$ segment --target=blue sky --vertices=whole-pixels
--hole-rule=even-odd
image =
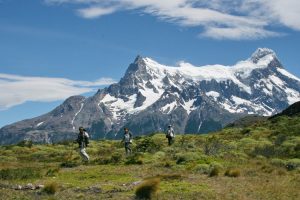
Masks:
[[[34,117],[49,111],[58,105],[70,95],[81,94],[88,96],[93,94],[98,88],[102,88],[120,79],[129,65],[137,55],[148,56],[163,64],[174,65],[179,61],[183,60],[198,66],[209,64],[231,65],[242,59],[247,59],[259,47],[266,47],[274,50],[287,70],[300,78],[300,3],[296,0],[276,0],[272,1],[262,0],[213,0],[209,1],[197,0],[105,0],[30,0],[26,1],[10,0],[0,0],[0,93],[0,127],[19,120]]]

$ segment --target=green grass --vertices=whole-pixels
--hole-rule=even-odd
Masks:
[[[106,140],[92,141],[87,151],[92,160],[87,164],[82,162],[75,144],[69,143],[63,143],[51,145],[23,145],[0,146],[0,196],[6,199],[118,199],[131,199],[136,197],[136,191],[141,187],[139,183],[150,178],[159,179],[160,183],[155,185],[150,196],[154,199],[299,199],[300,181],[300,122],[299,117],[280,117],[274,119],[261,122],[245,128],[227,128],[213,134],[201,135],[178,135],[174,144],[169,148],[164,134],[156,134],[135,138],[133,146],[133,153],[130,157],[125,155],[124,148],[119,141],[110,141]],[[28,190],[21,191],[12,189],[16,184],[25,185],[29,183],[46,185],[48,189],[34,191]]]

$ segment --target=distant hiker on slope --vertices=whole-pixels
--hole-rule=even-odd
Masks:
[[[174,142],[175,135],[174,131],[172,127],[172,125],[169,125],[167,130],[166,133],[166,138],[168,138],[168,144],[169,146],[173,144]]]
[[[131,146],[133,137],[132,133],[130,132],[128,128],[124,128],[124,136],[122,142],[124,142],[126,155],[130,155],[132,152]]]
[[[89,136],[85,129],[82,126],[81,128],[80,126],[79,131],[78,137],[76,141],[79,145],[79,151],[81,156],[85,162],[88,162],[89,160],[89,156],[86,152],[86,147],[88,146],[89,142]]]

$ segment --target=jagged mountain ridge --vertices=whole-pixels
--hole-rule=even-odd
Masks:
[[[80,96],[69,97],[64,103],[48,113],[39,117],[15,123],[0,129],[1,144],[14,143],[22,139],[29,139],[40,142],[53,142],[74,137],[79,126],[87,127],[93,138],[119,138],[123,127],[127,126],[136,134],[146,134],[163,130],[169,123],[173,124],[177,133],[203,133],[216,130],[241,117],[249,114],[253,114],[269,116],[279,112],[300,99],[300,80],[285,70],[273,50],[259,47],[248,60],[238,62],[235,66],[212,65],[200,67],[196,67],[188,63],[182,62],[176,67],[162,65],[149,58],[138,56],[132,64],[130,64],[123,78],[117,83],[98,91],[94,96],[87,98]]]

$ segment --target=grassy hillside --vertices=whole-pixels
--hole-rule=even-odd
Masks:
[[[135,138],[133,147],[135,153],[127,158],[124,154],[123,145],[118,141],[92,141],[87,151],[91,158],[91,163],[83,164],[76,150],[77,145],[72,143],[66,143],[51,145],[32,145],[25,143],[13,146],[0,146],[0,193],[1,199],[133,199],[137,195],[146,198],[150,196],[154,199],[250,199],[300,199],[300,116],[291,117],[281,116],[273,119],[259,122],[247,127],[241,128],[230,127],[216,133],[205,135],[181,135],[176,137],[176,141],[170,148],[164,135],[158,133],[151,136]],[[29,182],[36,186],[41,184],[46,186],[42,189],[23,189]]]

